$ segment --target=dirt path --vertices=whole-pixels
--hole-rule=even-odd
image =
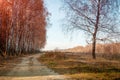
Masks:
[[[40,55],[41,54],[37,54],[32,56],[26,57],[23,58],[21,63],[19,64],[14,68],[13,69],[12,71],[7,74],[6,73],[6,77],[2,76],[4,77],[0,77],[0,80],[66,80],[65,77],[66,76],[60,75],[57,73],[56,73],[50,69],[43,65],[38,62],[37,59]]]

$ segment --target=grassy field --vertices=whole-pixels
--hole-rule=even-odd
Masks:
[[[83,53],[84,54],[80,53],[69,53],[53,52],[48,52],[44,54],[37,59],[43,64],[47,66],[56,72],[62,75],[65,75],[69,77],[73,80],[82,80],[80,79],[85,80],[120,80],[120,62],[119,58],[117,59],[112,60],[111,58],[109,59],[110,58],[105,58],[104,56],[104,58],[100,56],[99,57],[98,55],[96,60],[93,60],[91,57],[91,55]]]

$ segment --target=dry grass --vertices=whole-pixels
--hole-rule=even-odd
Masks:
[[[16,64],[21,62],[21,58],[17,57],[9,57],[5,59],[6,58],[0,57],[0,76],[5,76],[6,74],[7,73],[13,69],[16,65]]]
[[[45,65],[46,65],[50,68],[54,70],[54,71],[64,75],[70,76],[73,80],[75,79],[76,80],[82,79],[89,80],[107,80],[120,79],[120,61],[118,60],[110,60],[106,58],[99,57],[95,60],[92,59],[90,55],[78,54],[65,53],[55,52],[50,52],[43,54],[38,60]]]
[[[77,74],[67,75],[65,75],[70,77],[74,80],[82,80],[80,79],[85,80],[119,80],[120,78],[120,73],[95,73],[97,74],[93,73],[81,73]]]

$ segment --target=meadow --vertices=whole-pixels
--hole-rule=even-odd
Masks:
[[[72,53],[68,52],[70,53],[64,52],[45,52],[45,54],[41,55],[38,59],[40,62],[53,70],[58,73],[62,75],[64,75],[70,77],[70,80],[72,79],[73,80],[120,80],[120,58],[117,57],[119,56],[115,54],[113,59],[113,55],[110,56],[109,54],[97,54],[97,59],[92,59],[91,54],[89,53]]]

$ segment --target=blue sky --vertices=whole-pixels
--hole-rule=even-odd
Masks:
[[[71,34],[65,34],[62,30],[62,26],[63,22],[62,21],[65,17],[65,12],[64,12],[61,10],[59,9],[62,7],[62,3],[61,0],[44,0],[45,2],[45,4],[48,10],[51,14],[50,19],[50,23],[53,25],[50,25],[47,29],[47,42],[45,48],[45,50],[52,50],[57,48],[62,49],[70,48],[73,47],[77,46],[82,45],[84,46],[86,43],[84,37],[84,35],[83,34],[79,32],[80,33],[76,33],[72,34],[73,35],[71,40],[70,36],[71,37]]]

